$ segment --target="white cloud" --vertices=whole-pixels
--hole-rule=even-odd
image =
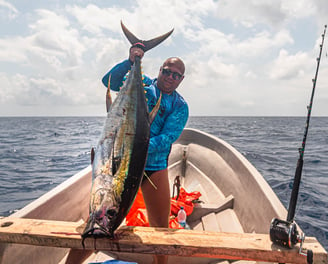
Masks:
[[[327,3],[323,5],[323,2],[302,0],[291,0],[287,1],[279,0],[271,1],[273,0],[251,0],[246,3],[242,0],[225,0],[218,2],[218,16],[222,18],[229,19],[236,25],[241,25],[246,27],[265,26],[278,29],[284,26],[293,19],[303,18],[311,15],[315,15],[319,5],[327,7]]]
[[[18,11],[15,7],[15,6],[8,2],[3,0],[0,0],[0,18],[3,17],[3,18],[12,19],[16,18],[19,12]]]
[[[296,18],[300,18],[307,17],[311,15],[315,15],[316,12],[317,1],[299,0],[293,0],[289,1],[281,1],[282,8],[284,11],[288,16],[289,20]]]
[[[81,27],[81,29],[95,35],[102,35],[106,34],[102,31],[105,29],[118,33],[121,29],[118,27],[122,14],[128,15],[128,12],[123,9],[119,8],[101,8],[92,4],[90,4],[85,7],[77,6],[78,5],[70,6],[66,6],[66,11],[75,17]]]
[[[8,37],[0,39],[0,61],[18,63],[23,63],[27,61],[26,51],[27,51],[29,46],[25,38],[18,36],[14,36],[16,37]]]
[[[270,75],[271,78],[276,79],[287,79],[298,78],[303,75],[304,75],[305,71],[309,71],[307,65],[309,65],[309,58],[307,54],[303,52],[300,52],[294,55],[289,55],[287,51],[283,49],[282,49],[279,54],[278,59],[277,57],[273,63],[272,69]]]
[[[47,10],[38,10],[37,14],[40,18],[33,24],[30,27],[33,33],[32,37],[34,42],[32,44],[35,48],[34,56],[40,55],[40,56],[52,65],[55,65],[50,62],[53,62],[60,67],[58,59],[65,63],[69,67],[75,66],[82,63],[82,56],[86,48],[81,41],[82,40],[78,30],[72,27],[67,17],[55,13]]]
[[[218,2],[218,16],[227,19],[231,19],[233,23],[242,25],[246,27],[252,27],[258,24],[265,24],[273,27],[281,25],[284,21],[286,19],[286,15],[282,7],[282,1],[280,0],[273,1],[267,0],[262,1],[256,0],[251,0],[246,3],[242,0],[225,0]]]
[[[285,45],[292,44],[293,40],[288,31],[282,30],[272,36],[269,32],[265,31],[259,33],[248,39],[244,41],[240,41],[236,46],[238,56],[261,56],[266,53],[266,54],[271,53],[273,49],[285,46]]]

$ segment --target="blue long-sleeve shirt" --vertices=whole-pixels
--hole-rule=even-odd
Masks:
[[[168,162],[168,158],[173,142],[177,140],[186,124],[189,114],[188,106],[186,102],[178,92],[174,91],[173,93],[169,94],[162,93],[162,97],[159,109],[155,118],[150,128],[150,141],[148,151],[148,155],[145,170],[157,171],[167,168]],[[115,91],[119,91],[121,86],[122,86],[124,77],[131,68],[131,63],[128,59],[114,66],[103,78],[102,81],[105,86],[108,87],[108,83],[109,75],[111,75],[110,84],[110,88]],[[143,80],[145,87],[147,102],[149,110],[150,112],[156,104],[160,95],[160,91],[157,86],[157,79],[151,79],[145,75]]]

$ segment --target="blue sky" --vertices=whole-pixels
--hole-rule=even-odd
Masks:
[[[146,53],[143,62],[144,73],[151,77],[156,77],[161,64],[168,56],[177,56],[182,58],[186,65],[185,78],[178,90],[188,101],[191,115],[288,116],[307,114],[306,106],[309,102],[312,89],[312,79],[315,73],[321,35],[328,20],[328,0],[252,0],[248,1],[238,0],[221,1],[203,0],[165,0],[110,1],[60,0],[54,1],[0,0],[0,116],[77,115],[105,115],[105,89],[101,83],[102,76],[115,64],[127,58],[129,45],[120,28],[120,20],[141,39],[149,39],[164,33],[174,28],[172,36],[158,47]],[[312,115],[328,116],[328,46],[326,37],[320,68]]]

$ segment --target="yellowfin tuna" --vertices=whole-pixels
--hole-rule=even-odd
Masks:
[[[96,148],[91,153],[93,182],[91,192],[89,211],[90,211],[88,220],[82,236],[83,240],[88,237],[113,237],[114,232],[122,222],[126,216],[134,200],[139,187],[141,183],[148,150],[150,131],[150,123],[148,110],[142,81],[140,57],[137,57],[125,83],[114,102],[111,102],[109,86],[106,94],[107,116],[102,133]],[[124,33],[132,44],[138,43],[142,43],[146,51],[157,45],[169,36],[173,30],[157,38],[147,41],[142,41],[137,38],[121,23],[122,28]]]

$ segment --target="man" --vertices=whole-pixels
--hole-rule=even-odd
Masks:
[[[170,203],[170,192],[168,176],[168,157],[173,143],[180,135],[187,122],[189,113],[187,103],[179,93],[175,91],[184,78],[185,66],[181,59],[175,57],[171,57],[166,60],[160,68],[159,73],[157,78],[153,80],[145,76],[144,80],[147,102],[150,113],[158,101],[161,103],[150,129],[150,140],[145,170],[147,176],[143,181],[141,187],[147,211],[150,226],[155,227],[169,227]],[[136,56],[143,57],[144,53],[144,47],[142,43],[136,43],[130,48],[129,59],[122,62],[113,67],[102,79],[103,83],[107,88],[110,75],[110,88],[115,91],[119,91],[126,74],[131,68]]]

